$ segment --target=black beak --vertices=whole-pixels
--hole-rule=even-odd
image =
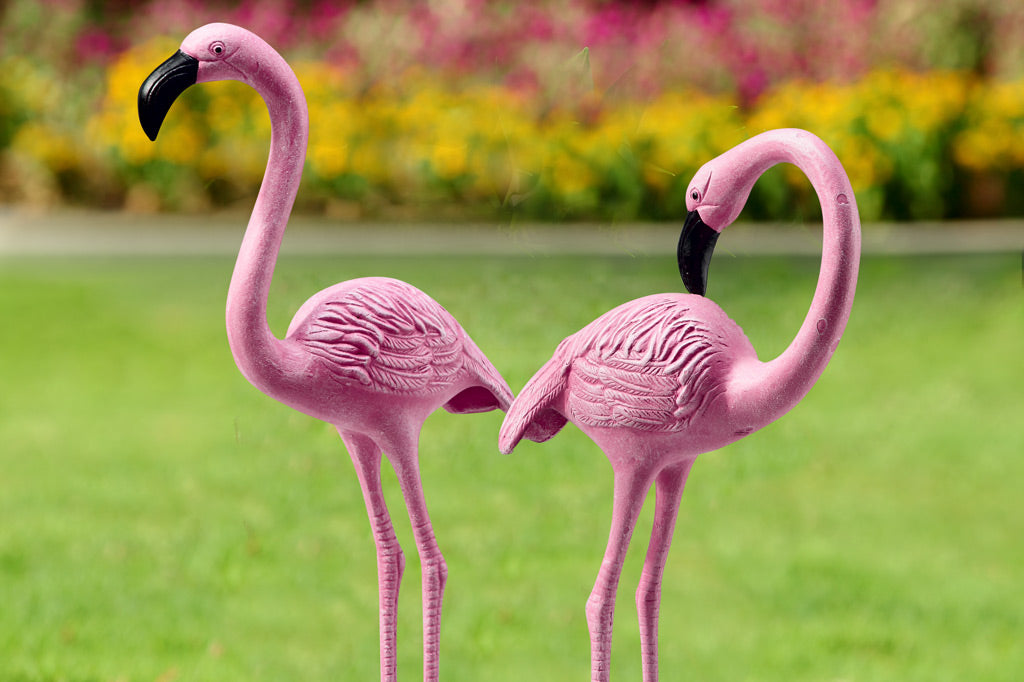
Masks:
[[[702,220],[696,210],[690,211],[683,226],[678,245],[677,256],[680,275],[683,283],[689,293],[704,296],[706,292],[709,267],[715,244],[720,233],[707,226]]]
[[[163,63],[147,77],[140,88],[138,98],[139,119],[144,130],[150,140],[155,141],[166,115],[173,103],[187,89],[197,81],[199,61],[179,50],[177,53]]]

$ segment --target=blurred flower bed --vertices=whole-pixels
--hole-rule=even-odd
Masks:
[[[515,215],[536,219],[669,219],[683,215],[685,182],[701,163],[759,131],[788,125],[810,129],[834,148],[851,176],[864,220],[1024,216],[1024,158],[1024,5],[993,0],[796,0],[701,0],[635,3],[600,1],[518,3],[463,0],[349,2],[154,0],[150,2],[15,1],[0,5],[0,203],[191,211],[250,205],[263,174],[270,124],[259,96],[235,82],[190,89],[172,111],[156,144],[148,141],[137,122],[136,97],[141,82],[196,25],[219,19],[250,27],[277,47],[293,64],[309,100],[312,136],[298,210],[359,217],[474,218]],[[751,196],[748,217],[785,220],[818,211],[811,187],[795,169],[786,167],[768,173]]]

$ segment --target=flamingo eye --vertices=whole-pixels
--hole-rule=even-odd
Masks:
[[[225,51],[225,45],[219,41],[211,44],[210,51],[214,54],[218,56],[222,55]]]
[[[691,192],[690,196],[693,201],[699,201],[700,197],[700,193],[695,189],[694,188]]]

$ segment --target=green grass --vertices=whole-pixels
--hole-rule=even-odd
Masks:
[[[0,681],[363,680],[377,679],[376,571],[371,535],[352,466],[333,430],[261,395],[238,374],[225,343],[222,309],[232,262],[226,259],[70,260],[33,259],[0,262]],[[871,681],[1013,680],[1024,670],[1024,427],[1024,307],[1018,254],[987,256],[865,259],[851,324],[832,364],[806,399],[780,422],[696,463],[682,506],[662,597],[662,678],[668,680],[858,680]],[[500,414],[456,416],[440,412],[425,425],[421,460],[427,498],[450,572],[442,633],[443,680],[583,680],[590,667],[584,605],[602,555],[610,517],[612,471],[598,449],[572,426],[546,445],[524,444],[509,458],[495,450]],[[294,258],[281,261],[271,296],[271,324],[280,335],[304,298],[339,279],[376,273],[404,278],[429,292],[455,315],[517,390],[565,336],[622,300],[680,287],[670,258]],[[747,331],[763,358],[781,352],[802,320],[817,276],[813,259],[732,258],[721,248],[712,270],[710,293]],[[385,467],[387,493],[409,564],[400,605],[399,668],[403,680],[420,677],[419,571],[395,476]],[[613,680],[639,680],[639,645],[632,599],[651,521],[647,505],[623,577],[615,629]]]

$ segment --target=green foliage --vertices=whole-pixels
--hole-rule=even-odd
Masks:
[[[138,261],[29,259],[0,265],[0,599],[0,679],[22,682],[96,681],[369,680],[377,677],[376,572],[371,534],[351,463],[334,431],[261,395],[238,374],[225,344],[223,310],[229,259],[151,259]],[[708,680],[1014,680],[1024,665],[1019,639],[1024,626],[1024,525],[1019,492],[1024,470],[1019,413],[1024,367],[1019,360],[1024,318],[1018,254],[935,258],[865,258],[851,324],[831,366],[804,401],[778,423],[697,462],[686,492],[665,580],[661,636],[663,677]],[[610,517],[611,470],[594,445],[571,426],[546,445],[524,444],[509,458],[496,454],[499,414],[460,416],[440,412],[429,419],[421,441],[425,491],[451,575],[442,632],[442,669],[446,680],[584,679],[589,661],[584,605],[600,561]],[[304,298],[339,279],[378,273],[404,278],[429,292],[453,312],[517,390],[565,336],[617,303],[649,292],[680,289],[670,258],[344,258],[282,258],[271,293],[270,324],[280,335]],[[817,276],[817,259],[730,258],[723,238],[709,292],[743,326],[764,358],[782,351],[801,322]],[[385,466],[386,491],[408,562],[400,609],[399,662],[403,677],[416,677],[420,667],[419,578],[414,547],[394,476]],[[648,503],[622,580],[612,663],[615,680],[639,679],[639,647],[632,596],[651,522]]]
[[[847,167],[865,221],[1021,216],[1024,204],[1016,188],[1024,170],[1024,4],[994,0],[843,0],[825,5],[813,0],[721,0],[653,3],[537,1],[526,8],[507,2],[422,3],[415,0],[336,3],[304,1],[143,0],[130,3],[11,0],[0,7],[0,204],[63,205],[195,212],[250,203],[262,177],[269,135],[265,106],[248,87],[221,84],[192,89],[175,105],[155,145],[141,133],[136,110],[140,82],[197,26],[212,20],[243,24],[275,46],[295,68],[310,104],[311,134],[300,212],[473,218],[517,216],[543,220],[661,220],[680,217],[680,187],[700,164],[750,136],[771,127],[802,126],[823,137]],[[778,220],[793,205],[806,212],[815,202],[797,178],[755,188],[751,209],[759,218]]]

